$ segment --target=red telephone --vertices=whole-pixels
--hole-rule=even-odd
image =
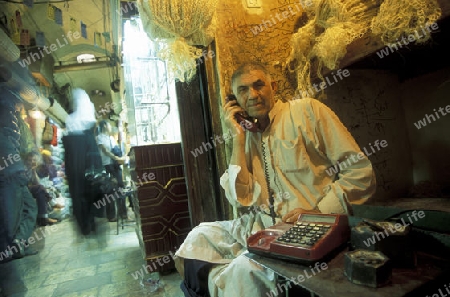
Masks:
[[[299,217],[296,223],[279,223],[275,225],[250,236],[247,240],[247,244],[249,252],[273,258],[283,259],[303,264],[310,264],[319,261],[326,261],[330,259],[339,248],[345,246],[350,237],[350,229],[348,223],[348,216],[339,214],[310,214],[302,213]]]
[[[259,124],[256,118],[253,118],[248,115],[246,111],[241,111],[243,112],[236,113],[235,116],[236,120],[243,128],[248,130],[252,132],[258,132],[259,130]],[[234,94],[230,94],[226,96],[226,102],[232,101],[236,101],[237,104],[237,99]]]

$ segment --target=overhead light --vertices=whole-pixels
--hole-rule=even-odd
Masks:
[[[37,119],[42,119],[42,120],[46,118],[45,114],[39,110],[35,109],[31,110],[29,110],[29,116],[34,119],[39,120]]]
[[[95,62],[97,60],[94,55],[90,54],[80,54],[82,55],[78,55],[77,58],[78,63],[84,63]]]
[[[105,91],[100,90],[96,89],[94,91],[93,89],[90,93],[91,96],[105,96],[106,92],[105,94]]]

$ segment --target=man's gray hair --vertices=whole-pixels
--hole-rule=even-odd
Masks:
[[[271,76],[269,72],[266,67],[259,63],[255,62],[247,62],[238,67],[234,72],[231,79],[231,85],[233,85],[236,79],[242,75],[242,74],[250,72],[252,70],[258,70],[262,71],[269,80],[271,80]]]

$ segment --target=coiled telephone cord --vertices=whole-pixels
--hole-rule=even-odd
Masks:
[[[270,186],[270,181],[269,174],[268,165],[266,161],[266,156],[265,145],[264,141],[261,140],[261,144],[263,160],[264,164],[264,173],[266,181],[267,189],[269,200],[269,205],[270,215],[272,219],[273,224],[276,224],[276,219],[275,221],[276,215],[274,209],[274,194]]]

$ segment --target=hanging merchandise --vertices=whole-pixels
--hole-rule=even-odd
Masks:
[[[152,40],[161,39],[165,41],[168,45],[159,51],[158,56],[167,61],[168,71],[171,76],[183,82],[192,80],[196,72],[197,60],[202,55],[202,51],[192,45],[199,45],[206,46],[213,40],[215,29],[215,13],[218,0],[176,0],[172,1],[154,0],[137,0],[138,8],[145,31]]]
[[[10,21],[10,25],[11,39],[15,45],[20,45],[20,33],[16,25],[15,19],[13,17]]]
[[[56,147],[58,145],[57,134],[57,129],[56,125],[53,124],[51,125],[53,130],[53,135],[52,139],[50,143],[51,145]]]
[[[22,26],[22,21],[20,11],[18,10],[15,11],[16,20],[16,24],[18,28],[22,28],[23,24]]]
[[[55,21],[55,7],[53,5],[49,4],[48,3],[47,10],[47,16],[49,20]]]
[[[10,23],[10,32],[13,33],[17,32],[18,30],[16,24],[16,22],[14,18],[11,18]]]
[[[55,8],[55,23],[57,23],[57,24],[62,26],[63,25],[62,10],[56,7]]]
[[[42,136],[42,141],[44,144],[48,144],[52,143],[54,136],[54,131],[52,127],[52,123],[51,125],[48,120],[46,120],[44,130]]]
[[[77,25],[77,20],[71,17],[70,20],[70,31],[74,32],[78,32],[79,31]]]
[[[20,35],[20,45],[27,46],[31,45],[30,44],[30,39],[29,30],[27,29],[22,29]]]
[[[45,36],[44,32],[41,32],[37,31],[36,34],[36,46],[42,48],[44,47],[46,43],[45,42]]]
[[[80,22],[81,30],[81,34],[83,38],[87,39],[87,28],[86,24],[84,24],[81,20]]]

